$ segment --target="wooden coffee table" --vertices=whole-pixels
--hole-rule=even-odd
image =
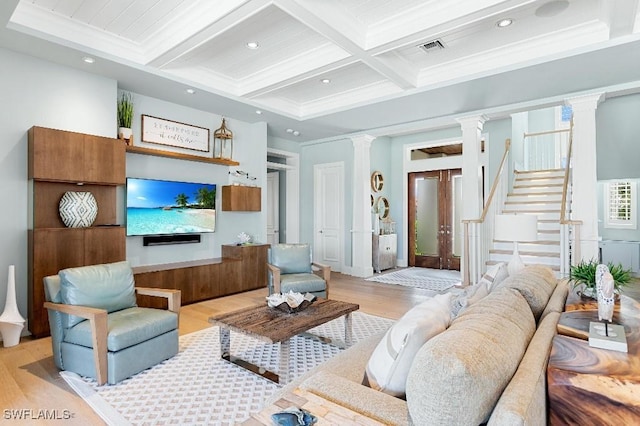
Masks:
[[[317,299],[314,303],[302,311],[290,314],[264,305],[252,307],[210,317],[209,322],[213,325],[220,326],[220,339],[221,357],[226,360],[277,383],[288,383],[290,348],[290,338],[297,335],[318,339],[326,343],[335,344],[342,347],[350,346],[352,342],[352,327],[351,312],[358,310],[360,305],[335,300]],[[280,352],[278,373],[272,372],[230,354],[230,331],[234,331],[271,344],[280,343]],[[344,342],[333,342],[329,339],[307,333],[310,329],[342,316],[344,316],[344,323],[345,335]]]
[[[305,409],[316,417],[318,425],[346,425],[369,426],[382,426],[385,424],[356,412],[313,393],[299,388],[297,388],[291,392],[286,394],[270,405],[263,408],[260,412],[252,414],[250,418],[241,423],[241,426],[251,426],[274,425],[271,415],[289,408],[294,407]]]
[[[568,298],[557,328],[559,333],[554,337],[547,370],[547,385],[549,400],[549,425],[582,424],[616,424],[623,425],[640,424],[640,399],[637,394],[640,389],[640,303],[624,295],[616,303],[612,322],[624,326],[628,345],[628,353],[597,348],[589,346],[588,339],[589,322],[598,321],[597,304],[596,300],[583,300],[572,291]]]

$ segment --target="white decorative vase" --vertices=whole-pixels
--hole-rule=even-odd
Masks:
[[[25,320],[20,314],[16,303],[15,282],[15,265],[9,265],[7,292],[5,306],[3,313],[0,316],[0,334],[2,335],[4,347],[16,346],[20,340],[20,335],[24,327]]]
[[[75,228],[90,227],[93,223],[97,215],[98,209],[97,203],[92,193],[88,192],[74,192],[70,191],[64,193],[59,204],[59,214],[65,226]]]

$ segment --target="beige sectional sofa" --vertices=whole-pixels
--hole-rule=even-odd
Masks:
[[[290,383],[270,399],[274,401],[282,395],[299,387],[386,424],[445,425],[477,425],[486,422],[490,425],[546,425],[546,367],[552,341],[560,314],[563,310],[568,291],[567,281],[557,281],[550,268],[535,266],[491,286],[490,293],[462,311],[445,331],[432,338],[420,347],[411,364],[406,387],[406,400],[373,389],[362,384],[368,361],[383,335],[374,336],[357,344]]]

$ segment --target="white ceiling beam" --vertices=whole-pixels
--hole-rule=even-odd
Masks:
[[[283,79],[282,77],[283,73],[263,73],[266,75],[257,75],[249,77],[241,82],[242,97],[255,98],[300,82],[349,65],[356,62],[351,56],[337,61],[333,60],[329,61],[318,67],[314,67],[308,71],[300,73],[296,72]]]
[[[269,0],[252,0],[248,2],[241,2],[241,5],[226,15],[218,19],[195,35],[186,38],[179,42],[175,43],[173,47],[169,49],[149,60],[148,65],[159,68],[164,67],[207,42],[241,22],[269,7],[273,2]]]
[[[602,15],[605,22],[609,27],[610,38],[618,37],[632,34],[634,32],[634,28],[638,13],[638,0],[601,0]]]
[[[335,27],[333,23],[336,19],[335,8],[324,8],[321,2],[306,0],[274,0],[274,4],[299,21],[309,27],[351,54],[356,59],[362,62],[401,88],[407,90],[417,87],[417,73],[410,68],[395,68],[373,56],[364,49],[366,33],[363,29],[357,30],[358,25],[352,25],[355,20],[351,20],[351,28],[347,29],[342,26]]]

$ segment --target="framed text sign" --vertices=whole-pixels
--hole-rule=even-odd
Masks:
[[[209,152],[209,129],[146,115],[142,115],[142,141],[152,143],[171,146],[205,152]]]

